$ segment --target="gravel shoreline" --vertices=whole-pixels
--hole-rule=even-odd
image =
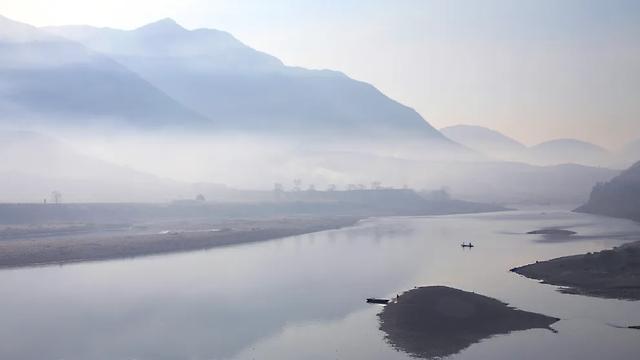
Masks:
[[[592,253],[562,257],[546,261],[541,261],[531,264],[511,269],[511,271],[529,278],[540,280],[544,283],[563,287],[559,290],[564,293],[585,295],[597,297],[621,299],[626,300],[640,300],[640,240],[610,249]]]
[[[30,236],[29,231],[22,231],[21,237],[14,237],[0,241],[0,268],[19,267],[126,258],[148,255],[208,249],[214,247],[262,241],[346,227],[356,224],[362,217],[343,216],[337,217],[295,217],[253,220],[234,220],[222,221],[205,226],[201,224],[187,223],[174,224],[170,226],[157,224],[140,231],[131,228],[106,231],[84,232],[77,234],[62,233],[44,237],[39,232]]]

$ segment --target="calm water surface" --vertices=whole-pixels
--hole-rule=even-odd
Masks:
[[[635,359],[640,349],[640,331],[614,327],[618,325],[640,325],[640,302],[601,299],[557,293],[554,286],[544,285],[509,272],[510,268],[543,259],[604,249],[640,238],[640,225],[629,221],[559,211],[542,213],[517,211],[508,213],[435,217],[389,218],[366,220],[351,228],[197,252],[81,264],[4,270],[0,271],[0,359],[408,359],[407,355],[388,346],[375,317],[382,307],[364,303],[365,297],[390,297],[418,285],[447,285],[497,298],[521,309],[558,317],[563,319],[552,326],[559,332],[537,329],[493,337],[450,357],[454,359]],[[522,234],[542,227],[561,227],[579,232],[579,239],[571,241],[548,241],[538,235]],[[463,251],[459,245],[462,241],[476,243],[475,249]]]

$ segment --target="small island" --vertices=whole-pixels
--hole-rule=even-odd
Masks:
[[[385,332],[387,341],[395,348],[416,357],[427,358],[438,358],[457,353],[471,345],[491,336],[499,334],[507,334],[513,331],[533,329],[537,328],[554,330],[549,327],[560,319],[515,309],[498,300],[474,293],[443,286],[428,286],[412,289],[402,294],[393,302],[389,303],[379,315],[380,329]]]
[[[576,232],[568,230],[562,229],[538,229],[540,230],[536,230],[527,232],[527,234],[535,234],[551,236],[560,236],[562,237],[574,235],[576,234]]]
[[[533,279],[542,280],[543,283],[560,286],[563,293],[578,294],[600,297],[633,300],[640,300],[640,242],[634,242],[611,249],[598,252],[557,258],[547,261],[542,261],[512,269],[511,271]]]

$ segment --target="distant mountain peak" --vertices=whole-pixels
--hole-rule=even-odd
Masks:
[[[581,140],[569,138],[563,138],[546,141],[529,148],[527,156],[527,161],[535,164],[542,164],[547,165],[556,164],[571,163],[595,166],[607,166],[610,162],[610,155],[609,151],[597,145]]]
[[[599,146],[589,142],[581,140],[570,138],[560,138],[546,141],[532,147],[532,148],[536,149],[545,148],[558,148],[565,149],[568,147],[579,148],[591,151],[605,153],[609,151]]]
[[[47,39],[51,38],[48,34],[40,32],[34,27],[30,25],[16,21],[0,15],[0,41],[4,41],[16,43],[17,42],[28,42],[38,40]]]
[[[507,160],[513,160],[519,156],[521,152],[525,151],[526,147],[519,142],[495,130],[480,126],[474,125],[465,125],[461,124],[440,129],[443,134],[452,140],[469,148],[479,152],[492,158]]]
[[[519,142],[507,136],[500,132],[490,128],[476,125],[460,124],[439,129],[440,131],[454,138],[454,142],[459,137],[464,138],[481,137],[485,141],[499,141],[512,146],[520,148],[524,148],[525,146]]]
[[[151,31],[155,32],[176,31],[186,31],[186,29],[180,25],[174,20],[171,18],[166,18],[150,23],[136,29],[136,31]]]

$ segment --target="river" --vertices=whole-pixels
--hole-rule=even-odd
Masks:
[[[512,267],[555,257],[605,249],[640,238],[640,225],[631,221],[560,211],[514,211],[498,213],[428,217],[402,217],[367,219],[352,227],[262,242],[215,248],[203,251],[98,262],[0,270],[0,359],[9,359],[303,359],[409,359],[408,355],[389,346],[378,328],[377,315],[382,307],[365,303],[366,297],[390,297],[418,285],[446,285],[496,298],[519,308],[563,319],[551,326],[558,332],[536,329],[492,337],[452,355],[451,359],[634,359],[640,349],[640,331],[615,327],[640,324],[640,302],[603,299],[557,293],[555,286],[541,284],[508,271]],[[567,228],[578,233],[574,240],[546,240],[542,235],[526,235],[527,231],[549,227]],[[463,250],[459,243],[472,241],[477,247]]]

